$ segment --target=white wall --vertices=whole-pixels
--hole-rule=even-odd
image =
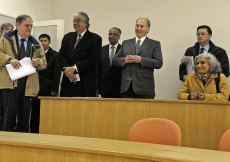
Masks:
[[[155,70],[156,92],[156,99],[176,99],[177,95],[182,83],[179,79],[178,70],[181,58],[187,48],[194,45],[196,41],[196,28],[200,25],[209,25],[213,31],[212,41],[217,45],[225,49],[230,54],[230,31],[229,27],[230,23],[230,0],[224,0],[158,0],[118,0],[114,1],[110,0],[45,0],[38,1],[32,0],[23,0],[23,4],[15,0],[17,4],[12,9],[11,5],[6,5],[0,12],[5,12],[10,14],[18,15],[22,9],[17,9],[17,5],[23,5],[40,2],[35,9],[30,9],[27,13],[32,16],[34,20],[64,19],[65,23],[65,33],[73,31],[72,22],[73,16],[75,12],[82,11],[86,12],[89,16],[91,25],[89,30],[98,34],[103,38],[103,45],[108,43],[107,37],[109,28],[114,26],[119,27],[122,31],[120,43],[125,39],[133,38],[135,35],[134,29],[135,21],[138,17],[148,17],[151,22],[151,29],[148,35],[150,38],[161,41],[164,65],[160,70]],[[10,3],[5,1],[4,3]]]
[[[54,0],[10,0],[12,1],[4,0],[0,0],[0,13],[11,16],[16,18],[18,15],[22,14],[26,14],[31,16],[34,21],[50,20],[52,15],[53,14],[49,14],[52,13],[53,8],[52,1]]]

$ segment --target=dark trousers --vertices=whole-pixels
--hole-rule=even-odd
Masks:
[[[32,97],[26,97],[25,94],[25,88],[27,77],[25,77],[18,80],[18,84],[16,88],[12,89],[3,89],[2,92],[3,101],[4,109],[1,122],[1,130],[4,131],[10,131],[25,132],[29,132],[30,126],[30,118],[32,102]]]
[[[33,100],[32,107],[31,116],[30,125],[30,129],[31,133],[39,133],[40,117],[40,99],[35,98],[37,99]]]
[[[1,121],[3,112],[4,111],[3,106],[3,101],[2,94],[2,90],[0,90],[0,121]],[[1,125],[0,127],[1,129]],[[1,123],[1,122],[0,122],[0,123]]]
[[[110,88],[108,92],[106,95],[101,95],[101,97],[106,98],[121,98],[121,95],[119,94],[115,94],[111,93]]]
[[[143,98],[150,99],[154,99],[154,97],[152,96],[144,95],[136,94],[133,90],[132,86],[132,82],[131,82],[129,87],[127,91],[121,94],[121,98]]]

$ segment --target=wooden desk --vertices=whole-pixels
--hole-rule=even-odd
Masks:
[[[0,161],[3,162],[92,162],[102,162],[100,161],[109,162],[229,162],[230,156],[230,152],[225,152],[190,148],[171,146],[152,144],[123,141],[102,139],[67,136],[54,135],[34,134],[25,133],[5,132],[0,132]]]
[[[40,132],[46,134],[66,135],[87,137],[122,140],[127,140],[127,136],[130,128],[137,121],[144,118],[157,117],[169,119],[177,123],[181,129],[182,135],[182,146],[217,150],[220,138],[225,131],[230,128],[230,102],[218,102],[196,101],[163,100],[139,99],[116,99],[94,98],[87,98],[41,97],[41,111]]]

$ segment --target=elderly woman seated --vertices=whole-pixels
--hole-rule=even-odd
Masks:
[[[221,73],[221,68],[220,64],[217,60],[212,54],[208,53],[204,53],[197,56],[196,55],[195,62],[195,73],[190,74],[187,78],[183,84],[181,89],[178,94],[178,99],[181,100],[197,100],[216,101],[228,101],[229,95],[229,91],[228,82],[224,74]],[[216,79],[214,78],[218,78],[218,72],[219,74],[219,92],[218,92],[216,84]]]

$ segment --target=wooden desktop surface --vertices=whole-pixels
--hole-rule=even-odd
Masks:
[[[81,137],[67,136],[54,135],[8,132],[0,132],[0,161],[3,162],[70,162],[97,162],[101,161],[112,162],[173,162],[229,162],[230,157],[230,153],[227,152],[190,148],[183,147],[162,145],[143,143],[125,141],[102,139]]]
[[[94,98],[85,98],[49,97],[40,97],[41,101],[40,132],[44,134],[48,134],[65,135],[98,138],[122,140],[127,140],[129,130],[134,123],[141,119],[154,117],[170,119],[178,124],[182,133],[182,146],[217,150],[220,138],[225,131],[230,128],[230,106],[229,102],[219,102],[197,101],[165,100],[139,99],[116,99]]]

